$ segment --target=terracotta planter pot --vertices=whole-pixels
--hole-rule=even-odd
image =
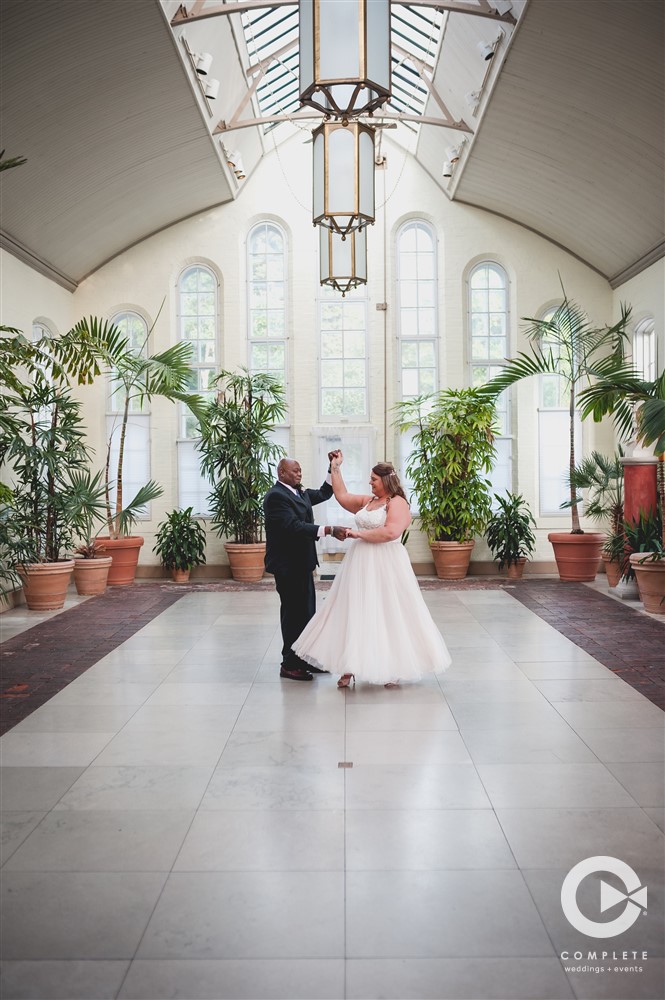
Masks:
[[[103,547],[105,552],[112,558],[112,564],[109,571],[108,580],[108,586],[118,586],[129,585],[134,582],[139,555],[139,551],[145,540],[142,536],[127,536],[116,539],[100,537],[99,542]]]
[[[246,582],[256,582],[262,579],[264,572],[264,560],[266,547],[265,543],[244,544],[238,543],[225,543],[225,549],[228,557],[233,579]]]
[[[468,542],[430,542],[430,547],[434,561],[437,575],[439,579],[454,580],[463,579],[467,574],[471,556],[475,541]]]
[[[181,584],[189,582],[190,574],[190,569],[183,570],[173,569],[171,571],[171,575],[173,582]]]
[[[508,579],[521,579],[523,575],[524,569],[526,562],[526,557],[520,557],[519,559],[506,567],[506,574]]]
[[[621,580],[621,566],[619,562],[611,559],[607,554],[602,553],[601,557],[605,568],[609,588],[615,588]]]
[[[646,553],[632,553],[629,558],[632,569],[634,570],[641,600],[646,611],[656,614],[665,615],[665,559],[651,562],[641,562]]]
[[[589,582],[595,579],[600,563],[602,546],[607,538],[603,533],[589,532],[582,534],[573,534],[566,532],[553,532],[548,534],[548,539],[552,544],[561,581],[568,582]]]
[[[109,571],[112,564],[112,556],[88,558],[78,557],[74,559],[74,582],[79,595],[97,595],[103,593],[107,587]]]
[[[53,563],[32,564],[16,567],[23,582],[23,592],[28,609],[37,611],[61,609],[64,605],[67,590],[74,568],[74,558]]]

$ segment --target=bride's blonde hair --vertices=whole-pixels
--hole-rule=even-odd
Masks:
[[[389,497],[399,496],[408,501],[395,469],[391,463],[381,462],[376,465],[372,468],[372,472],[381,478],[384,490]]]

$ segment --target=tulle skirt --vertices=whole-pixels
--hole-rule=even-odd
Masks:
[[[417,681],[425,674],[443,672],[450,664],[451,658],[444,641],[425,603],[405,549],[399,540],[385,543],[371,543],[355,540],[350,544],[329,593],[314,616],[293,645],[296,654],[309,663],[337,674],[354,673],[357,680],[379,684],[395,681]]]

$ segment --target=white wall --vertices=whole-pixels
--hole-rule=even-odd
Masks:
[[[28,330],[34,317],[50,318],[63,331],[82,315],[110,316],[131,307],[153,319],[165,302],[155,329],[153,351],[174,343],[176,336],[176,284],[181,268],[194,261],[207,262],[220,277],[223,366],[231,368],[247,363],[245,235],[255,222],[269,217],[284,226],[289,242],[288,334],[291,453],[301,460],[306,483],[319,485],[324,470],[314,466],[314,442],[318,419],[318,335],[317,328],[318,244],[311,220],[311,146],[308,132],[298,131],[293,139],[265,158],[243,186],[238,200],[171,227],[123,253],[86,280],[72,296],[7,255],[3,255],[3,320]],[[624,290],[644,302],[653,300],[660,270],[652,268],[614,294],[605,279],[561,249],[509,221],[474,208],[450,202],[410,155],[384,138],[387,167],[377,171],[377,221],[368,234],[371,423],[375,430],[375,460],[395,459],[396,442],[389,412],[395,400],[396,301],[394,239],[398,227],[409,217],[423,217],[432,223],[439,236],[439,309],[441,344],[441,386],[466,385],[466,276],[471,265],[490,257],[503,265],[510,276],[511,338],[513,352],[525,346],[519,317],[533,316],[561,296],[559,274],[569,296],[582,304],[595,324],[611,323]],[[156,525],[178,502],[176,475],[177,408],[157,399],[152,410],[152,476],[165,486],[164,496],[152,507],[152,521],[140,525],[146,539],[141,564],[158,563],[151,551]],[[516,487],[537,511],[537,482],[535,458],[537,384],[533,379],[517,387],[516,394]],[[81,390],[90,440],[101,462],[104,452],[104,386],[100,384]],[[546,532],[567,525],[566,516],[539,520],[537,559],[552,561]],[[613,450],[611,427],[586,424],[584,428],[585,446]],[[408,549],[414,562],[430,562],[426,542],[412,531]],[[213,565],[226,562],[220,541],[210,539],[207,560]],[[489,558],[481,543],[475,559]],[[387,311],[377,311],[376,305],[386,301]],[[657,321],[663,330],[662,302]]]

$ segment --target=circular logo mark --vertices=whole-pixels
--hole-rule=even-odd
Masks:
[[[586,935],[599,939],[617,936],[631,927],[647,904],[647,888],[641,886],[639,877],[629,865],[619,859],[608,856],[595,856],[581,861],[571,869],[564,880],[561,891],[561,903],[564,914],[571,925]],[[581,912],[577,903],[577,892],[580,885],[587,876],[600,872],[607,872],[615,875],[623,882],[626,892],[620,892],[601,879],[600,884],[600,904],[599,909],[601,913],[625,901],[624,910],[613,920],[606,922],[598,922],[590,919]]]

